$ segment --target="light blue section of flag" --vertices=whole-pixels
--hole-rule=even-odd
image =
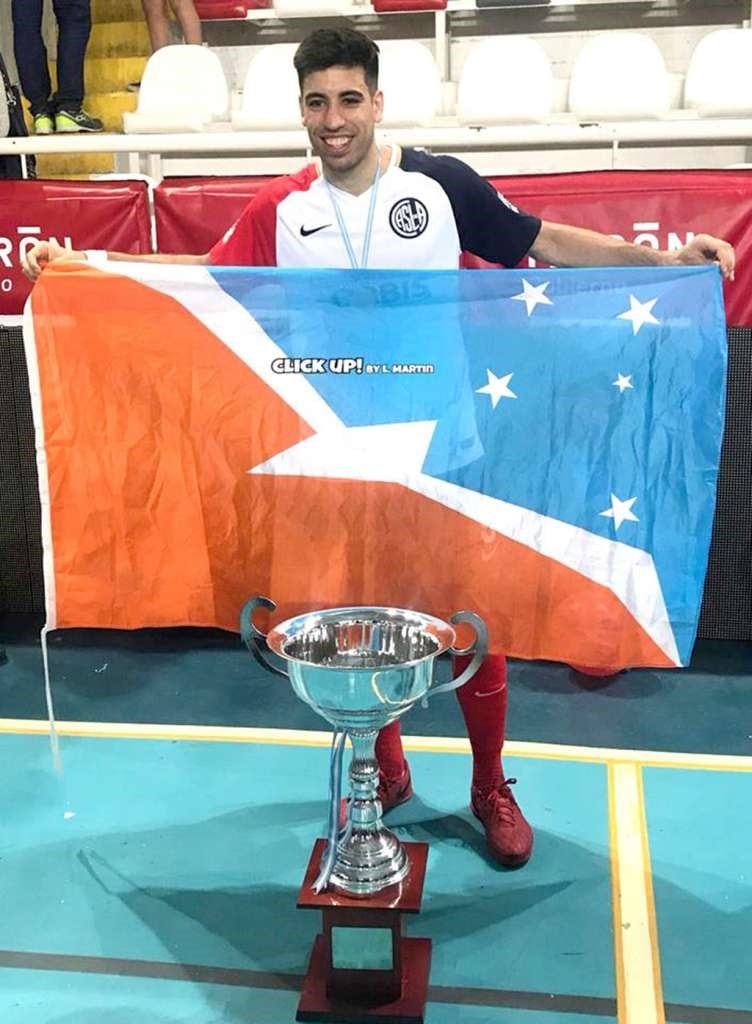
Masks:
[[[726,341],[720,274],[714,267],[480,271],[316,271],[212,269],[216,281],[258,320],[287,357],[362,359],[362,372],[332,373],[339,364],[325,364],[327,372],[308,374],[308,379],[347,426],[435,419],[436,429],[423,472],[650,552],[654,560],[682,662],[688,662],[696,632],[712,524],[724,414]],[[618,521],[600,514],[612,507],[611,495],[627,503],[636,520]],[[508,378],[499,398],[479,390],[495,379]],[[535,287],[549,302],[525,303],[523,296]],[[432,367],[431,372],[395,372],[396,366]],[[620,378],[632,387],[616,386]]]

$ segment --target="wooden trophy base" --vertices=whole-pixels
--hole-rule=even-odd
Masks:
[[[327,996],[327,958],[325,936],[320,933],[315,940],[296,1015],[297,1021],[338,1022],[345,1024],[366,1024],[374,1020],[385,1020],[393,1024],[424,1024],[424,1017],[431,957],[431,940],[427,938],[402,938],[402,993],[397,999],[383,1004],[347,1002]]]
[[[431,940],[426,938],[408,938],[404,933],[403,914],[415,914],[420,910],[428,847],[423,843],[405,843],[404,847],[410,863],[409,873],[403,881],[367,898],[357,898],[330,892],[314,893],[312,887],[326,843],[321,838],[315,844],[297,904],[299,908],[318,909],[322,912],[322,931],[315,940],[296,1016],[297,1021],[336,1022],[343,1024],[366,1024],[370,1021],[387,1021],[391,1024],[423,1024],[431,957]]]

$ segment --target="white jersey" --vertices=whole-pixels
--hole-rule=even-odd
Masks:
[[[372,269],[457,269],[463,252],[469,252],[488,261],[513,266],[529,251],[540,229],[540,220],[518,210],[472,169],[455,158],[393,147],[391,163],[379,180],[367,266]],[[298,174],[277,179],[259,191],[221,241],[210,251],[211,264],[322,268],[351,268],[350,258],[338,222],[332,196],[340,210],[357,261],[361,261],[373,189],[356,196],[327,184],[316,165],[311,164]]]

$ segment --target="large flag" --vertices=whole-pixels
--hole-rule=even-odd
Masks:
[[[101,270],[73,263],[46,270],[33,291],[26,340],[38,443],[48,625],[52,628],[199,625],[237,629],[239,611],[248,595],[265,594],[279,605],[274,620],[307,610],[358,603],[408,607],[446,617],[458,609],[473,609],[488,622],[492,648],[516,656],[603,666],[667,666],[687,663],[694,642],[710,537],[723,421],[726,347],[719,271],[715,267],[518,271],[299,271],[111,263]]]

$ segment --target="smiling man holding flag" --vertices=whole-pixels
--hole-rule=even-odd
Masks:
[[[727,242],[702,234],[681,250],[670,253],[637,246],[586,230],[542,221],[515,208],[463,162],[401,147],[377,145],[374,130],[382,117],[383,97],[378,88],[378,47],[362,33],[348,29],[318,29],[304,40],[294,57],[301,90],[301,113],[317,160],[298,173],[275,180],[258,192],[234,225],[209,253],[199,256],[105,254],[108,262],[133,260],[214,267],[227,266],[354,269],[379,294],[378,270],[456,270],[464,251],[512,268],[527,254],[549,264],[566,267],[681,267],[717,263],[725,277],[733,277],[735,253]],[[490,852],[501,865],[518,866],[528,861],[534,836],[513,795],[501,761],[507,703],[505,656],[493,653],[475,678],[457,693],[473,751],[472,810],[484,826]],[[359,420],[342,395],[334,398],[323,378],[315,396],[307,393],[304,418],[315,435],[310,438],[288,424],[287,436],[267,445],[269,458],[256,461],[253,473],[310,474],[316,473],[315,438],[353,423],[385,423],[385,419]],[[465,459],[453,454],[442,466],[441,496],[426,480],[434,448],[424,446],[413,489],[449,507],[457,486],[488,496],[484,479],[469,481],[480,465],[471,437]],[[381,732],[376,750],[381,770],[379,793],[385,812],[412,796],[410,772],[402,750],[398,722]],[[422,416],[412,407],[408,418],[440,423],[426,444],[451,448],[456,439],[474,434],[459,414],[442,439],[439,406],[446,403],[452,382],[445,381],[440,401],[435,393]],[[96,266],[104,255],[66,250],[49,241],[30,250],[24,268],[33,280],[50,261],[90,259]],[[553,304],[545,285],[516,280],[510,297],[528,321],[538,306]],[[659,322],[653,311],[654,300],[631,295],[629,308],[612,313],[635,338],[642,325]],[[508,375],[488,370],[484,385],[471,391],[483,395],[493,410],[503,398],[517,398]],[[634,499],[612,496],[611,506],[598,511],[606,525],[619,526],[633,516]],[[287,320],[307,309],[316,317],[316,288],[328,285],[313,276],[310,293],[295,293]],[[375,363],[390,334],[382,325],[370,344],[363,332],[363,350]],[[479,292],[467,308],[480,318],[494,309]],[[247,282],[226,277],[222,286],[240,302]],[[344,477],[357,470],[341,466],[320,474]],[[257,306],[253,313],[262,324],[272,322],[271,314]],[[546,656],[546,644],[525,648],[529,656]],[[555,510],[562,520],[573,520],[574,512],[563,506]],[[291,455],[288,469],[275,460],[297,450],[300,460]],[[677,664],[679,656],[653,653],[655,657]],[[526,425],[531,436],[542,422],[539,417]],[[270,385],[280,393],[294,384],[274,382]],[[413,300],[418,307],[425,297],[418,285]],[[518,504],[535,504],[529,495],[520,495]],[[336,418],[319,405],[322,394]],[[620,395],[631,385],[621,374]],[[473,366],[455,374],[468,380]],[[288,344],[285,355],[312,355],[308,351],[291,352]],[[540,537],[550,526],[539,524],[534,527]],[[468,556],[466,573],[473,574],[473,559]],[[492,522],[479,510],[476,522]],[[295,331],[287,325],[285,338],[294,339]],[[423,329],[416,316],[414,332]],[[631,603],[627,587],[622,601]],[[580,561],[571,567],[585,572]]]

